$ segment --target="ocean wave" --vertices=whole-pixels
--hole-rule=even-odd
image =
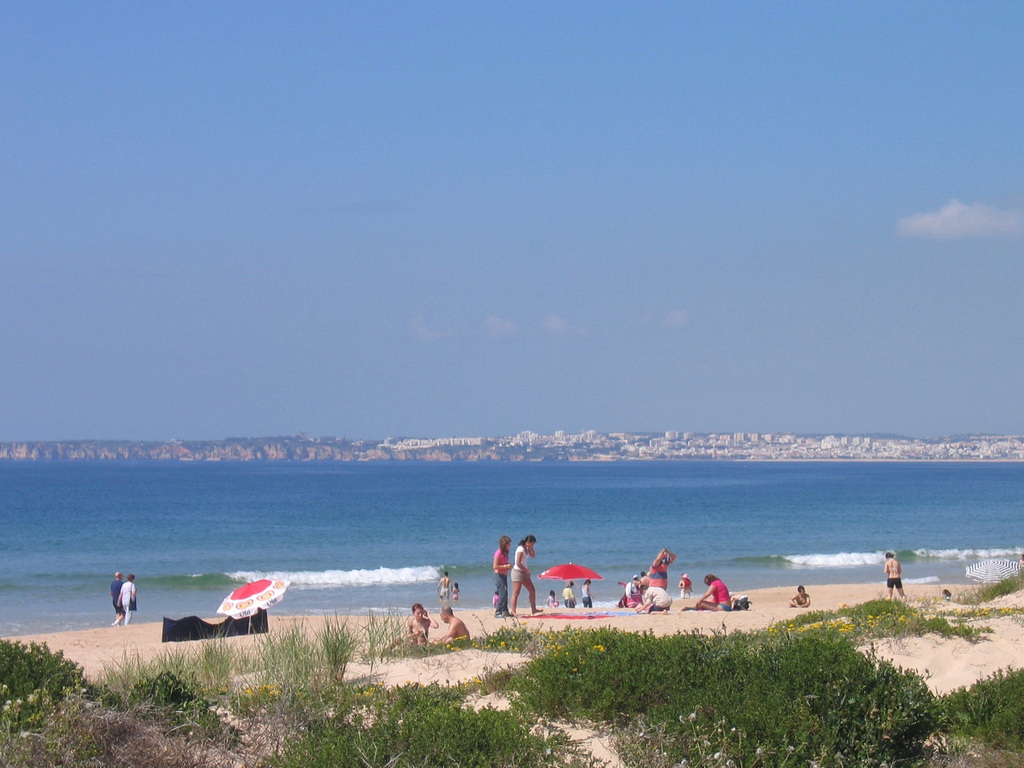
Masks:
[[[783,557],[786,562],[794,566],[809,568],[849,567],[882,564],[885,559],[885,551],[877,552],[849,552],[829,554],[788,555]]]
[[[200,574],[174,574],[145,576],[145,583],[147,588],[157,588],[188,591],[200,591],[212,589],[223,589],[228,590],[237,586],[234,580],[224,573]]]
[[[1002,558],[1018,558],[1024,551],[1020,548],[972,548],[968,549],[917,549],[912,552],[917,558],[926,559],[951,560],[968,560]]]
[[[785,555],[779,558],[785,565],[806,568],[825,568],[879,565],[885,562],[885,550],[872,552],[852,552]],[[1005,557],[1016,559],[1024,550],[1016,548],[922,549],[900,550],[896,553],[899,559],[910,562],[933,561],[967,561]]]
[[[439,567],[426,565],[401,568],[390,568],[343,570],[305,571],[240,571],[224,574],[236,582],[246,583],[264,578],[289,580],[293,587],[350,587],[404,585],[436,581],[440,575]]]

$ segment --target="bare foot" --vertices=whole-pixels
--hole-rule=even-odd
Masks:
[[[533,614],[539,614],[545,612],[541,609],[534,608],[532,611]]]

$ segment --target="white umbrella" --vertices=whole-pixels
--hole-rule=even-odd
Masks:
[[[1004,559],[989,559],[972,564],[966,568],[966,576],[973,580],[986,583],[997,582],[1013,577],[1019,577],[1021,572],[1019,561]]]
[[[223,601],[217,612],[237,619],[253,615],[261,608],[265,609],[280,602],[283,598],[290,582],[278,579],[259,579],[235,590]]]

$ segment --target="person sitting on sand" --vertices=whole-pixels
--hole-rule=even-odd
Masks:
[[[631,580],[624,584],[624,594],[620,602],[619,607],[634,608],[642,603],[641,578],[640,574],[634,574]]]
[[[445,636],[436,642],[440,644],[446,644],[460,639],[470,640],[470,634],[464,622],[459,618],[454,615],[453,609],[449,606],[446,606],[441,609],[440,614],[441,621],[448,625],[448,630]]]
[[[801,585],[797,587],[797,592],[791,600],[790,603],[790,607],[799,608],[804,608],[809,607],[811,603],[809,595],[806,591],[804,586]]]
[[[732,603],[729,591],[724,583],[712,574],[706,574],[704,581],[708,588],[695,605],[695,610],[732,611]]]
[[[427,644],[430,629],[439,627],[437,621],[430,618],[428,612],[422,604],[418,603],[412,605],[412,615],[407,622],[407,634],[406,641],[413,646],[423,646]],[[442,618],[444,612],[442,609]]]
[[[638,613],[668,612],[673,602],[672,598],[664,588],[650,585],[650,579],[645,577],[643,586],[647,586],[643,593],[643,603],[634,610]]]

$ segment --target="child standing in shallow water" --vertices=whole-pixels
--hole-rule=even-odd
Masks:
[[[554,590],[550,590],[546,605],[550,608],[558,608],[558,602]]]

